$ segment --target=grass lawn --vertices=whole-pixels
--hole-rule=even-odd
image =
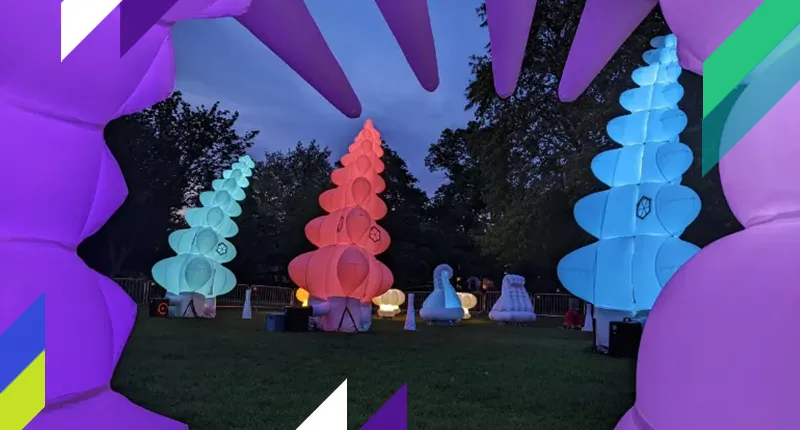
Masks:
[[[476,317],[456,327],[430,327],[420,323],[416,332],[404,332],[402,320],[375,320],[371,332],[355,335],[332,333],[269,333],[264,330],[264,313],[258,313],[249,321],[240,320],[240,311],[220,311],[216,320],[165,320],[141,314],[113,381],[114,388],[142,406],[188,423],[191,430],[294,430],[346,377],[348,381],[350,429],[357,429],[404,383],[408,382],[409,404],[409,428],[423,430],[532,430],[612,429],[618,419],[633,402],[633,365],[631,360],[615,359],[585,351],[592,339],[588,333],[562,331],[546,321],[535,327],[500,326]]]

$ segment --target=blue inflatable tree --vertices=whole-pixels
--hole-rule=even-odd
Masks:
[[[681,71],[677,57],[677,38],[673,35],[651,39],[652,49],[642,56],[647,65],[632,72],[633,81],[640,87],[623,92],[619,102],[630,114],[613,119],[607,126],[608,136],[623,147],[599,153],[592,162],[591,167],[595,177],[612,188],[585,197],[577,202],[574,208],[574,216],[579,226],[600,240],[564,256],[558,266],[558,276],[563,285],[576,296],[595,305],[596,309],[631,316],[649,311],[663,287],[680,266],[699,251],[698,247],[679,239],[685,228],[698,216],[701,206],[700,199],[694,191],[680,184],[683,175],[693,162],[692,149],[679,141],[679,135],[687,125],[687,116],[676,106],[685,93],[678,81]]]
[[[202,207],[189,209],[185,214],[185,219],[190,228],[175,231],[168,237],[169,245],[177,255],[163,260],[155,264],[152,270],[153,279],[169,293],[177,295],[181,293],[197,293],[209,298],[225,294],[232,290],[236,284],[236,279],[233,273],[222,265],[233,260],[237,254],[234,246],[226,239],[238,234],[238,227],[231,218],[241,215],[242,210],[238,202],[245,198],[244,188],[249,186],[248,177],[252,176],[253,160],[245,155],[223,172],[222,178],[212,181],[213,191],[204,191],[199,197]]]

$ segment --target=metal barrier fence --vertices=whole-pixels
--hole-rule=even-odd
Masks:
[[[287,287],[256,285],[237,284],[232,291],[222,296],[217,297],[217,308],[243,307],[247,288],[251,288],[251,303],[254,308],[279,308],[290,305],[294,296],[294,290]],[[115,280],[139,306],[148,303],[151,298],[163,298],[166,293],[164,289],[151,280],[145,279],[117,278]]]
[[[234,308],[243,306],[247,288],[251,288],[251,303],[254,308],[280,308],[295,304],[295,290],[289,287],[237,284],[232,291],[222,296],[217,297],[217,307],[224,308]],[[563,317],[569,309],[571,295],[555,293],[532,293],[531,298],[535,313],[540,316],[551,317]],[[137,304],[142,305],[147,303],[152,298],[164,298],[165,290],[154,282],[147,279],[116,278],[115,280]],[[474,314],[484,314],[489,312],[500,297],[500,291],[491,291],[483,294],[476,294],[478,305],[470,311]],[[425,300],[431,293],[430,291],[409,291],[405,294],[414,294],[415,309],[419,310]]]
[[[256,308],[280,308],[291,305],[294,297],[294,292],[293,288],[274,286],[237,284],[235,288],[230,292],[222,296],[217,297],[217,308],[236,307],[242,307],[244,303],[246,291],[248,287],[252,289],[251,296],[251,305]]]
[[[150,298],[163,298],[165,294],[165,290],[150,280],[146,279],[120,278],[115,278],[114,280],[138,305],[142,305],[148,303]]]

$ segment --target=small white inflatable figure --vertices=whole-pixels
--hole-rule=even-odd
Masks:
[[[585,320],[584,325],[582,330],[588,332],[594,331],[593,318],[592,309],[592,305],[586,302],[584,316],[585,314]]]
[[[406,317],[404,326],[404,330],[409,331],[416,331],[416,318],[415,314],[414,301],[415,296],[413,293],[408,295],[408,303],[406,313]]]
[[[251,295],[251,289],[248,288],[246,291],[245,301],[244,302],[242,314],[242,319],[250,319],[252,318]]]
[[[453,270],[448,264],[440,264],[434,271],[434,290],[423,303],[420,313],[421,318],[427,322],[437,324],[453,325],[464,316],[464,311],[461,305],[461,302],[455,290],[449,282],[453,275]]]
[[[516,323],[527,322],[531,322],[536,320],[536,315],[534,311],[530,296],[525,288],[525,278],[518,275],[508,274],[503,278],[501,296],[495,304],[489,314],[490,319],[495,321]]]

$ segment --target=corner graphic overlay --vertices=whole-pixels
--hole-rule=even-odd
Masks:
[[[94,29],[98,27],[107,16],[120,4],[122,0],[96,0],[92,1],[78,0],[62,0],[60,21],[61,27],[61,61],[63,62],[66,57],[76,49],[79,44],[85,40]]]
[[[345,380],[296,430],[347,430],[347,380]]]
[[[0,334],[0,427],[4,430],[22,430],[45,406],[45,299],[43,294],[8,328]]]
[[[797,53],[800,32],[796,29],[800,24],[800,3],[796,0],[765,0],[762,4],[703,63],[703,143],[702,170],[703,176],[757,123],[783,98],[800,79],[800,71],[795,62],[781,61]],[[731,109],[751,79],[757,79],[767,72],[780,73],[780,77],[773,80],[760,105],[751,109],[749,118],[738,125],[732,138],[723,145],[720,139]]]
[[[347,408],[347,379],[296,429],[300,430],[347,430],[348,421]],[[404,384],[359,430],[407,430],[408,415],[407,410],[407,384]]]
[[[407,384],[404,384],[359,430],[407,430],[408,426],[407,395]]]
[[[62,62],[118,7],[120,7],[120,56],[124,55],[176,4],[178,0],[61,0],[61,58]]]

